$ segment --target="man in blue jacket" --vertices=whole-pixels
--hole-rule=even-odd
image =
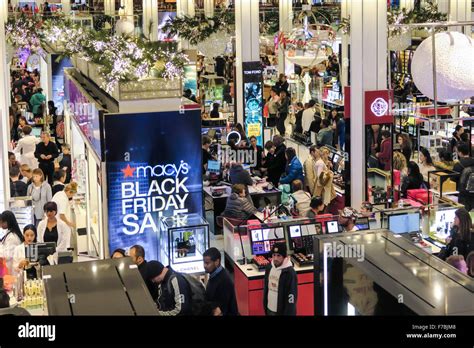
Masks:
[[[266,315],[271,316],[280,316],[284,315],[291,316],[296,316],[297,290],[297,275],[293,267],[290,259],[287,255],[287,248],[285,243],[275,243],[272,249],[272,263],[266,268],[264,280],[264,284],[263,303]]]
[[[291,184],[295,180],[300,180],[304,182],[303,166],[297,157],[295,149],[291,147],[288,147],[285,152],[285,156],[287,160],[287,166],[285,172],[280,179],[280,184]]]

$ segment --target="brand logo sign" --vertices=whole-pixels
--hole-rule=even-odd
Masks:
[[[387,90],[381,90],[377,91],[365,91],[365,125],[382,124],[389,124],[393,123],[393,118],[391,110],[392,105],[391,100],[391,91]]]
[[[385,100],[381,98],[376,98],[371,105],[371,111],[378,117],[384,116],[386,113],[388,109],[388,104]]]

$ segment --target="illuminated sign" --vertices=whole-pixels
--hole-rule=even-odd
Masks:
[[[243,71],[244,93],[243,92],[244,100],[244,123],[247,137],[255,136],[257,139],[257,144],[263,147],[263,76],[262,74],[263,70],[260,62],[242,62]]]
[[[170,112],[108,115],[105,118],[106,150],[106,162],[108,185],[108,223],[109,245],[111,251],[117,248],[128,248],[135,244],[141,245],[146,249],[146,259],[158,259],[159,251],[159,221],[162,216],[172,216],[178,214],[195,213],[202,214],[202,159],[200,125],[200,110]]]

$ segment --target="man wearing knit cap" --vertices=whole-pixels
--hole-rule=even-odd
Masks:
[[[191,290],[185,278],[180,274],[165,266],[161,263],[157,261],[150,261],[147,265],[147,278],[152,282],[158,285],[158,297],[157,302],[159,311],[159,315],[164,316],[189,315],[191,314],[192,299],[191,294]]]
[[[296,315],[297,287],[297,275],[293,267],[290,259],[287,255],[287,250],[286,243],[275,243],[271,249],[272,257],[272,261],[265,271],[264,286],[264,297],[263,302],[266,315],[272,316],[281,315]]]
[[[350,207],[346,207],[341,211],[340,212],[338,220],[339,224],[343,227],[344,232],[351,232],[358,231],[358,227],[354,224],[356,220],[359,215],[355,209]]]

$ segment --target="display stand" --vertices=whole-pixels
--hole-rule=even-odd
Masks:
[[[164,265],[170,265],[173,270],[182,273],[204,273],[203,260],[203,254],[209,247],[209,224],[199,214],[190,214],[188,215],[177,215],[170,217],[163,217],[161,221],[160,240],[159,239],[161,253],[160,260]]]

